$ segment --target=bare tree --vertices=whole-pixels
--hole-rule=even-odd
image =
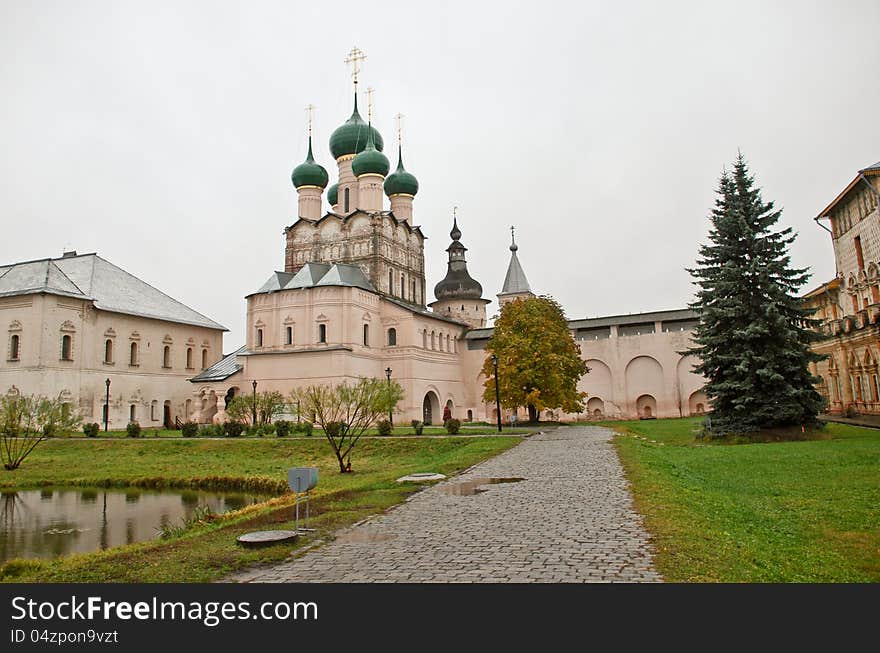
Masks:
[[[398,383],[374,378],[360,378],[356,384],[345,383],[335,386],[320,385],[310,386],[296,390],[292,394],[292,402],[299,402],[303,413],[313,414],[315,423],[321,427],[337,458],[341,473],[351,472],[351,451],[368,428],[389,413],[403,397],[403,389]]]
[[[63,402],[60,397],[55,399],[32,395],[7,395],[0,398],[0,459],[7,470],[16,470],[40,442],[60,432],[77,428],[81,418],[69,410],[69,405]]]

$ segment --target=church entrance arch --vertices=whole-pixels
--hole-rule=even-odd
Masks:
[[[433,391],[428,391],[423,400],[423,421],[425,425],[431,425],[435,416],[440,417],[440,406],[439,399]]]

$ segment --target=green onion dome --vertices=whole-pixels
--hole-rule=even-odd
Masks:
[[[317,164],[313,156],[310,136],[308,154],[305,162],[295,167],[290,178],[295,188],[299,188],[305,186],[314,186],[322,188],[326,187],[329,180],[328,172],[321,165]]]
[[[369,132],[373,135],[374,143],[377,150],[381,152],[384,146],[383,140],[378,131],[362,120],[357,108],[357,97],[355,94],[354,111],[349,120],[335,130],[330,137],[330,148],[332,156],[338,160],[341,156],[356,154],[363,151],[366,147]]]
[[[368,133],[367,144],[363,151],[356,155],[352,161],[352,170],[355,176],[359,177],[366,174],[375,174],[384,177],[388,174],[390,167],[390,163],[387,157],[375,147],[372,131]]]
[[[419,186],[418,182],[414,175],[405,170],[402,160],[401,148],[399,146],[399,162],[396,171],[390,174],[385,181],[384,186],[385,194],[390,197],[397,194],[407,194],[413,196],[417,194]]]
[[[335,206],[338,202],[338,183],[335,183],[329,187],[328,192],[328,199],[330,206]]]

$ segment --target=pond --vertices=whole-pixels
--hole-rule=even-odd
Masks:
[[[52,558],[63,554],[87,552],[158,538],[161,525],[180,525],[198,506],[206,506],[215,513],[232,511],[267,499],[254,495],[183,490],[155,491],[131,489],[78,488],[7,491],[0,493],[0,564],[12,558]]]

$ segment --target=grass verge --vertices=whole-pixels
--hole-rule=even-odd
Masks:
[[[832,423],[806,441],[736,444],[699,442],[693,437],[699,427],[699,418],[606,423],[624,436],[614,440],[632,487],[637,510],[644,516],[655,543],[657,567],[668,582],[880,582],[880,431]]]

